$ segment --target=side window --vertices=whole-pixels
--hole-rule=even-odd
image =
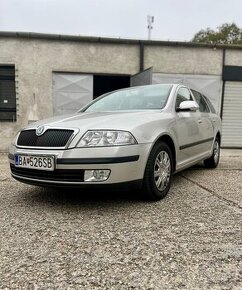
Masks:
[[[180,88],[177,93],[176,102],[176,108],[178,108],[179,107],[181,102],[186,101],[193,100],[189,90],[186,88]]]
[[[206,102],[203,97],[199,92],[192,90],[191,90],[195,99],[199,106],[199,111],[202,112],[210,112],[209,108]]]
[[[216,111],[210,100],[205,96],[203,94],[203,97],[206,101],[209,107],[211,112],[215,114],[216,114]]]

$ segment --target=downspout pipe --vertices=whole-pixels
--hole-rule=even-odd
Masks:
[[[223,80],[222,87],[221,103],[220,112],[220,116],[222,120],[223,114],[223,109],[224,101],[225,85],[225,80],[223,79],[224,71],[226,56],[226,50],[227,49],[223,48],[222,66],[222,82]]]
[[[139,57],[140,55],[139,64],[139,70],[141,73],[144,69],[144,43],[145,42],[141,41],[139,43],[139,48],[140,52]]]

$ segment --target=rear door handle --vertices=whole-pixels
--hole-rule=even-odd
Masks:
[[[199,118],[198,123],[202,123],[202,120],[200,119]]]

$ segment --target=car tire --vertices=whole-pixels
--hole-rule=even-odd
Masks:
[[[218,137],[216,137],[216,138],[213,145],[213,153],[211,157],[205,160],[204,161],[204,166],[207,168],[216,168],[218,165],[220,157],[220,142]]]
[[[171,181],[173,170],[173,162],[172,153],[168,145],[164,142],[157,142],[152,149],[147,162],[143,180],[143,184],[142,191],[144,198],[151,201],[157,201],[165,197],[169,191],[171,185]]]

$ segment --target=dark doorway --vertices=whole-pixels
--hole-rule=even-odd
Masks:
[[[94,99],[103,94],[111,91],[123,88],[130,87],[130,76],[110,75],[94,75],[93,78],[93,97]]]

